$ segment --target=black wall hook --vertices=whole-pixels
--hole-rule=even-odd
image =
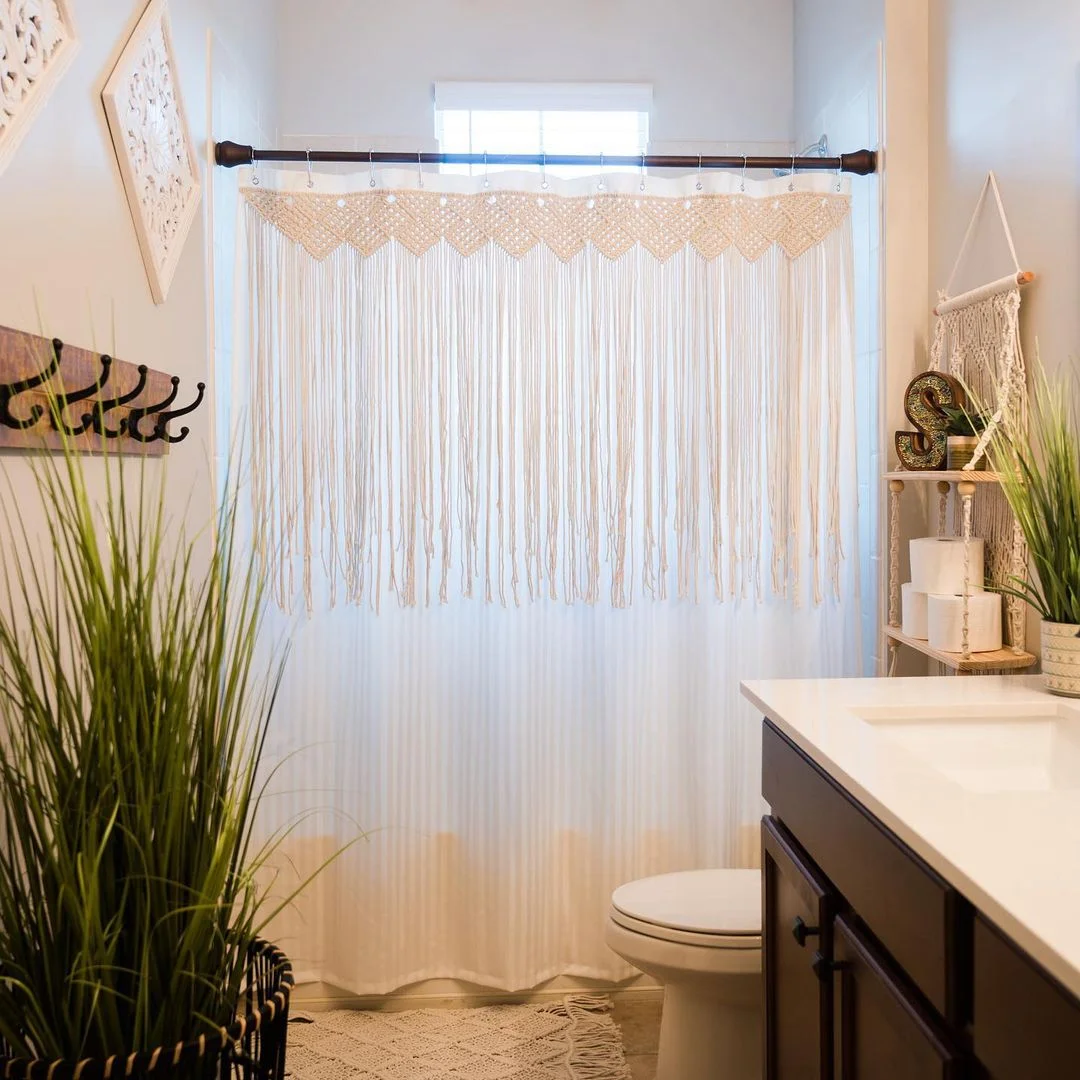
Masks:
[[[126,433],[134,440],[141,443],[148,443],[160,438],[156,426],[154,432],[145,436],[139,429],[139,425],[145,417],[157,413],[171,405],[177,396],[180,378],[174,375],[170,379],[172,388],[168,396],[162,401],[153,405],[136,408],[131,410],[126,419]]]
[[[83,432],[90,426],[96,434],[111,439],[120,437],[124,432],[127,425],[127,418],[122,418],[116,430],[104,426],[104,414],[109,411],[137,398],[145,389],[149,368],[145,365],[138,365],[138,379],[134,388],[109,400],[99,401],[95,403],[91,412],[83,415]]]
[[[33,376],[8,384],[0,384],[0,424],[19,430],[26,430],[35,426],[45,413],[45,407],[39,404],[33,405],[27,418],[21,419],[12,416],[9,408],[13,398],[22,393],[40,386],[51,379],[58,371],[64,344],[58,339],[52,339],[52,358],[45,369]]]
[[[166,430],[167,425],[171,420],[195,411],[203,401],[206,387],[206,383],[200,382],[197,385],[197,395],[195,401],[187,407],[181,409],[159,413],[155,427],[154,438],[159,438],[170,444],[180,443],[190,434],[188,426],[181,427],[179,435],[174,436],[168,434]]]
[[[86,429],[86,422],[73,426],[67,424],[63,417],[68,406],[88,398],[101,391],[109,379],[113,360],[111,356],[104,354],[100,358],[101,372],[95,382],[82,390],[71,393],[58,394],[50,403],[51,419],[54,430],[61,431],[70,437],[82,434]]]

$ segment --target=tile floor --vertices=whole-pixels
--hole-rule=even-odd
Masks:
[[[612,1015],[622,1034],[624,1050],[633,1080],[655,1080],[662,998],[659,994],[642,994],[643,1001],[632,997],[615,998]]]

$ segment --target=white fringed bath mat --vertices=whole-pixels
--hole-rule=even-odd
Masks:
[[[630,1080],[619,1031],[609,1015],[610,1001],[599,997],[573,996],[557,1003],[440,1010],[432,1009],[398,1012],[338,1011],[316,1014],[311,1023],[291,1022],[288,1029],[287,1074],[296,1080]]]

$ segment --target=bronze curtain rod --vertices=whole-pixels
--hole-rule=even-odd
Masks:
[[[865,176],[877,170],[877,152],[869,149],[833,157],[770,156],[765,157],[670,155],[612,155],[413,153],[390,151],[260,150],[230,141],[216,143],[215,156],[217,165],[229,168],[261,162],[390,164],[421,165],[563,166],[696,169],[754,169],[844,172]]]

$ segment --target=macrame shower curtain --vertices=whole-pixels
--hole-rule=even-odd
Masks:
[[[239,323],[248,328],[231,394],[251,459],[252,534],[276,599],[274,620],[295,639],[268,756],[288,759],[264,823],[270,829],[316,803],[322,809],[289,839],[290,872],[303,872],[361,826],[371,834],[333,866],[278,929],[305,976],[368,994],[439,976],[516,990],[560,974],[622,979],[632,972],[602,945],[609,891],[634,876],[697,866],[756,862],[758,723],[737,694],[740,678],[858,673],[852,257],[847,183],[832,176],[758,183],[721,176],[675,181],[619,175],[571,182],[517,174],[482,180],[402,174],[317,179],[282,173],[243,188]]]

